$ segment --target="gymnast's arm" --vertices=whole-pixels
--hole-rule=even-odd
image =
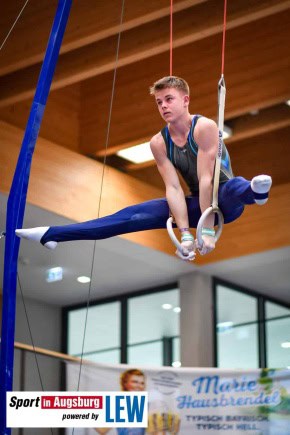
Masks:
[[[211,206],[213,189],[213,179],[215,162],[218,146],[218,129],[215,122],[205,117],[199,119],[194,132],[194,139],[198,145],[197,168],[199,183],[199,200],[202,214],[207,208]],[[203,255],[212,251],[215,247],[215,238],[210,236],[202,235],[204,244],[200,252]],[[214,215],[212,214],[207,217],[204,223],[204,227],[207,228],[213,229],[214,225]]]
[[[179,229],[184,228],[189,228],[188,212],[184,193],[179,180],[176,170],[166,155],[166,149],[162,135],[159,133],[151,139],[150,146],[157,165],[158,169],[164,181],[166,189],[166,196],[170,210],[174,217],[176,223]],[[187,243],[182,243],[187,249],[192,250],[193,248],[193,243]]]

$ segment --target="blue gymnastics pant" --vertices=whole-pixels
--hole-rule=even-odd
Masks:
[[[166,198],[152,200],[125,208],[112,215],[80,223],[61,226],[51,226],[42,238],[40,243],[44,244],[49,241],[63,242],[67,241],[84,240],[97,240],[104,239],[123,234],[154,229],[162,229],[166,228],[166,222],[170,214],[168,204]],[[255,203],[254,195],[250,185],[250,182],[242,177],[236,177],[220,185],[219,190],[219,206],[224,216],[225,223],[231,222],[238,218],[243,212],[245,205]],[[196,196],[188,196],[186,199],[188,210],[190,228],[196,228],[201,215],[201,211],[199,205],[199,198]]]

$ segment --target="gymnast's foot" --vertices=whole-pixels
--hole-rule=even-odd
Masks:
[[[15,234],[19,237],[29,240],[40,242],[43,236],[47,231],[50,227],[35,227],[37,228],[25,229],[16,229]],[[57,242],[53,241],[49,241],[44,244],[45,247],[49,249],[55,249],[57,245]]]
[[[272,179],[270,176],[266,175],[259,175],[254,177],[251,181],[251,188],[254,194],[254,198],[256,203],[259,205],[261,205],[265,204],[268,200],[268,194],[270,190],[272,183]]]

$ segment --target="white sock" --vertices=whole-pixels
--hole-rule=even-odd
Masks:
[[[39,242],[43,236],[47,231],[50,227],[34,227],[36,228],[26,229],[16,229],[15,233],[16,233],[17,236],[25,239],[34,241]],[[46,243],[43,245],[49,249],[55,249],[58,243],[54,241],[50,241]]]
[[[272,183],[272,179],[270,176],[266,175],[259,175],[254,177],[251,181],[251,188],[254,193],[258,194],[256,198],[255,196],[255,201],[258,205],[262,205],[264,204],[268,201],[268,197],[269,196],[265,195],[265,197],[260,198],[259,195],[260,195],[267,194],[270,190]]]

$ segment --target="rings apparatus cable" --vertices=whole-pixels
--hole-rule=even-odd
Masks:
[[[103,166],[101,180],[101,186],[99,198],[98,209],[97,217],[99,218],[101,202],[104,180],[104,174],[106,163],[107,155],[107,151],[109,142],[111,122],[114,97],[117,71],[117,67],[119,58],[120,44],[122,26],[123,22],[124,12],[125,0],[122,0],[121,12],[120,17],[118,38],[117,42],[115,62],[113,79],[111,95],[109,111],[107,129],[105,147],[105,153],[103,162]],[[92,280],[94,267],[94,263],[96,248],[96,239],[94,242],[93,254],[90,277],[91,278],[89,288],[87,300],[86,312],[84,330],[82,345],[82,349],[80,359],[80,364],[79,375],[78,380],[77,391],[79,391],[80,385],[81,375],[83,363],[83,358],[88,317],[88,313],[89,309],[92,284]],[[74,428],[73,431],[74,434]]]
[[[18,21],[22,14],[29,1],[30,0],[26,0],[25,4],[24,5],[19,13],[10,29],[2,43],[0,47],[0,51],[1,51],[8,39],[10,35]]]
[[[173,0],[170,0],[170,76],[172,76],[173,72],[172,73],[173,69]]]

